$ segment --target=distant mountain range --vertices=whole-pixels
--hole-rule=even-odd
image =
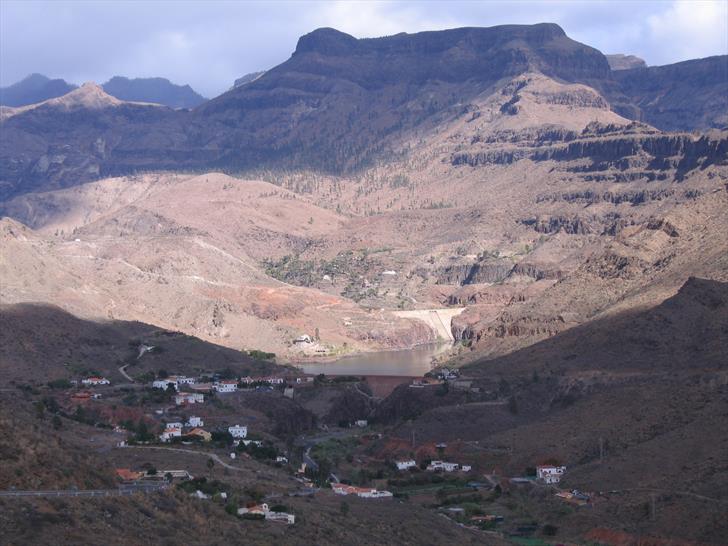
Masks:
[[[189,85],[177,85],[164,78],[137,78],[131,79],[119,76],[115,76],[101,86],[105,92],[112,96],[124,101],[157,103],[174,108],[193,108],[208,100],[194,91]],[[0,88],[0,105],[12,107],[22,107],[65,95],[78,87],[61,79],[52,79],[40,74],[32,74],[19,82],[4,88]]]
[[[600,96],[601,105],[624,117],[644,122],[662,130],[694,131],[728,126],[726,90],[728,55],[662,66],[611,70],[608,58],[596,49],[570,39],[557,24],[509,25],[486,28],[461,28],[360,40],[331,28],[321,28],[301,37],[291,58],[259,76],[255,74],[239,79],[239,85],[189,112],[153,110],[127,102],[113,110],[97,110],[94,115],[69,117],[64,109],[46,108],[2,113],[7,143],[0,152],[1,195],[6,196],[43,187],[48,188],[106,176],[152,169],[224,169],[230,171],[272,168],[303,168],[340,173],[364,168],[376,161],[403,153],[402,144],[415,134],[425,132],[471,108],[473,102],[520,75],[538,73],[556,81],[587,85]],[[115,78],[103,86],[105,92],[127,101],[156,102],[175,107],[197,105],[203,99],[188,87],[175,86],[164,80],[130,80]],[[519,92],[514,90],[512,104],[503,107],[513,112],[518,109]],[[103,154],[95,151],[100,138],[104,143]],[[64,155],[48,152],[64,145]]]
[[[0,105],[14,107],[18,107],[36,103],[64,95],[76,88],[78,86],[68,83],[62,79],[52,79],[40,74],[34,73],[16,83],[6,87],[0,87]]]

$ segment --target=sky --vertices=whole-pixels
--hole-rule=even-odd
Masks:
[[[446,1],[422,0],[400,1],[250,1],[218,0],[199,1],[113,0],[0,0],[0,86],[7,86],[34,72],[80,84],[87,81],[105,82],[113,76],[142,77],[163,76],[178,84],[190,84],[195,90],[210,98],[229,89],[236,78],[251,72],[268,69],[286,60],[294,50],[298,37],[320,27],[333,27],[359,38],[468,26],[491,26],[500,24],[552,22],[560,25],[570,37],[607,53],[628,53],[644,58],[650,66],[728,53],[728,0],[694,0]]]

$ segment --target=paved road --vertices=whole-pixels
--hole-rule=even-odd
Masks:
[[[229,464],[222,459],[217,454],[200,451],[186,449],[158,446],[145,446],[129,445],[119,449],[151,449],[173,451],[207,457],[212,459],[223,467],[232,470],[240,472],[245,472],[245,470],[243,469]]]
[[[360,387],[358,383],[356,383],[354,387],[355,387],[356,392],[362,395],[368,399],[373,401],[378,399],[373,396],[367,393],[360,389]]]
[[[304,452],[302,457],[308,468],[310,468],[314,471],[318,471],[318,465],[313,458],[310,457],[310,453],[311,447],[310,445]]]
[[[134,383],[135,382],[133,378],[128,375],[125,370],[129,365],[130,364],[126,364],[118,368],[118,371],[126,378],[132,383]]]
[[[627,489],[608,491],[611,493],[634,492],[642,492],[661,493],[684,496],[706,501],[723,504],[728,504],[728,500],[709,497],[687,491],[673,490],[650,488],[631,488]]]
[[[102,497],[131,495],[139,492],[144,493],[160,491],[168,487],[167,483],[159,484],[129,484],[121,485],[116,489],[105,489],[83,490],[72,489],[66,490],[10,490],[0,491],[0,497]]]

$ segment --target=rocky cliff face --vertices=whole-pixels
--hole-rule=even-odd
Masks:
[[[616,54],[608,54],[606,57],[612,71],[632,69],[635,68],[646,68],[647,66],[646,62],[642,59],[634,55]]]
[[[565,171],[577,173],[587,181],[611,182],[627,182],[641,179],[652,180],[663,180],[668,176],[665,172],[674,172],[678,178],[697,168],[703,169],[711,165],[724,165],[728,163],[728,135],[723,133],[698,137],[686,133],[671,134],[659,133],[648,128],[643,132],[632,132],[629,127],[617,130],[601,130],[593,125],[585,129],[577,139],[569,132],[563,134],[564,140],[558,143],[552,135],[543,140],[514,142],[515,146],[482,145],[452,154],[451,163],[455,166],[467,165],[473,167],[488,165],[507,165],[526,159],[533,161],[551,161],[571,163],[565,166]]]

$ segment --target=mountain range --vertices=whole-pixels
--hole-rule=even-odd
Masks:
[[[119,76],[115,76],[101,86],[105,92],[114,97],[126,101],[162,104],[171,108],[193,108],[208,100],[195,92],[189,85],[176,85],[164,78],[139,78],[131,79]],[[76,85],[68,83],[61,79],[50,79],[40,74],[32,74],[19,82],[4,88],[0,88],[0,106],[13,107],[22,107],[42,102],[54,98],[60,97],[76,89]]]
[[[598,51],[568,38],[557,25],[545,25],[468,28],[359,40],[332,29],[320,29],[301,37],[292,58],[245,85],[236,87],[190,112],[153,109],[132,103],[97,111],[95,117],[67,119],[69,112],[48,106],[5,113],[3,154],[0,158],[0,175],[4,198],[29,189],[44,189],[142,170],[178,168],[199,170],[222,169],[233,172],[273,167],[315,169],[335,174],[357,170],[402,153],[404,143],[412,133],[421,133],[458,115],[474,101],[521,74],[537,72],[557,81],[586,84],[599,93],[612,110],[630,119],[640,120],[661,129],[690,131],[725,127],[726,98],[722,88],[728,56],[657,67],[611,71],[606,57]],[[59,146],[69,146],[70,154],[53,154]]]

